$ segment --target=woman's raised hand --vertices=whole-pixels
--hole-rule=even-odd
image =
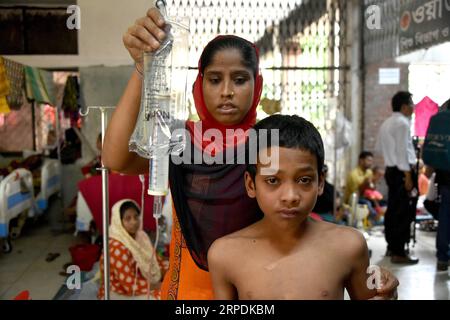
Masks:
[[[157,8],[152,8],[147,11],[146,17],[138,18],[133,25],[129,27],[125,34],[123,36],[123,42],[130,55],[136,63],[142,65],[142,51],[154,51],[158,49],[160,45],[160,41],[164,39],[166,35],[163,29],[165,25],[165,22],[163,17]]]

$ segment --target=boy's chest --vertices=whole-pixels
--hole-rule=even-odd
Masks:
[[[236,268],[239,269],[234,275],[233,283],[235,284],[239,294],[239,299],[290,299],[294,300],[303,299],[343,299],[344,295],[344,281],[348,271],[344,262],[337,258],[332,254],[323,253],[320,255],[311,253],[297,254],[282,257],[278,259],[269,259],[255,255],[249,254],[244,261],[236,264]]]

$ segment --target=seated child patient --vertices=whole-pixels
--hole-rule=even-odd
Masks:
[[[376,222],[382,222],[384,218],[383,218],[386,208],[385,201],[383,201],[383,196],[377,189],[377,185],[384,176],[384,170],[376,165],[372,170],[373,174],[372,180],[365,190],[363,190],[362,197],[360,198],[369,200],[377,215],[370,218]]]
[[[322,139],[316,128],[309,122],[297,116],[274,115],[261,121],[255,127],[256,133],[263,128],[268,130],[267,147],[262,148],[259,140],[257,165],[248,165],[245,180],[248,195],[256,199],[264,215],[262,219],[252,225],[215,241],[208,250],[208,263],[213,285],[215,299],[254,299],[259,300],[293,299],[343,299],[345,287],[352,299],[368,299],[376,295],[376,291],[368,288],[367,282],[369,275],[365,272],[369,265],[368,249],[363,235],[354,229],[320,221],[315,221],[308,217],[315,204],[317,197],[323,192],[324,180],[322,169],[324,162],[324,151]],[[270,168],[270,163],[261,160],[261,156],[266,154],[271,155],[270,161],[274,161],[278,150],[278,165],[272,175],[266,175],[268,170],[260,170]],[[270,145],[270,129],[279,129],[279,145]]]
[[[150,285],[153,287],[158,284],[161,278],[161,271],[151,241],[145,232],[141,229],[140,211],[139,206],[132,200],[127,199],[117,202],[112,208],[112,219],[109,231],[110,265],[110,278],[111,300],[142,299],[158,299],[159,295],[159,289],[149,291]],[[104,296],[104,287],[102,283],[97,297],[102,300]],[[103,282],[103,253],[100,262],[100,268]]]

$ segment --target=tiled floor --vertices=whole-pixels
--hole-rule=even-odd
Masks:
[[[0,300],[13,298],[23,290],[29,290],[32,299],[36,300],[43,299],[52,299],[65,280],[59,273],[63,270],[62,266],[71,260],[68,248],[77,241],[73,234],[57,234],[53,231],[62,229],[61,218],[62,220],[61,198],[53,197],[44,216],[34,223],[28,221],[19,239],[13,241],[13,251],[9,254],[0,254]],[[69,206],[77,191],[77,182],[83,177],[80,170],[80,164],[62,165],[62,177],[72,177],[68,179],[62,179],[63,201],[65,207]],[[51,262],[44,261],[49,253],[60,253],[60,256]]]
[[[71,260],[68,248],[73,244],[75,237],[71,234],[67,234],[54,235],[49,225],[37,225],[31,227],[18,239],[13,242],[13,251],[8,254],[0,254],[0,300],[11,299],[24,290],[29,290],[32,300],[45,300],[52,299],[66,278],[58,274],[63,270],[62,266]],[[51,262],[46,262],[47,253],[60,253],[60,256]]]
[[[0,255],[0,299],[10,299],[23,290],[29,290],[33,300],[52,299],[60,288],[65,278],[59,274],[64,264],[70,260],[68,248],[76,239],[70,234],[53,235],[49,225],[41,224],[28,229],[26,233],[14,242],[14,249],[12,253]],[[417,243],[413,251],[421,259],[419,264],[411,266],[402,266],[391,264],[388,258],[383,257],[386,249],[383,234],[381,230],[372,233],[368,242],[369,247],[372,251],[371,263],[386,266],[400,279],[399,294],[399,299],[405,300],[414,299],[438,299],[449,300],[450,290],[450,278],[448,272],[436,272],[435,264],[436,264],[434,244],[435,238],[435,232],[418,231]],[[45,258],[49,252],[58,252],[62,255],[52,262],[46,262]]]
[[[399,299],[404,300],[449,300],[450,296],[450,279],[449,272],[436,272],[435,244],[436,232],[421,231],[417,231],[417,242],[414,248],[411,248],[412,253],[421,259],[417,265],[405,266],[391,263],[389,258],[385,258],[386,245],[382,231],[383,230],[372,232],[367,246],[372,250],[372,255],[371,264],[375,264],[386,267],[392,271],[400,281],[400,285],[398,289]]]

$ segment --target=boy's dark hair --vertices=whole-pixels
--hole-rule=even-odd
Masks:
[[[126,211],[127,210],[131,208],[136,210],[138,215],[140,214],[140,210],[134,202],[130,201],[126,201],[121,205],[119,210],[120,212],[120,217],[122,221],[124,215]]]
[[[260,152],[259,130],[266,129],[267,131],[267,143],[264,144],[264,147],[271,148],[271,129],[279,129],[279,147],[306,150],[316,157],[319,176],[322,175],[324,163],[324,151],[323,142],[320,134],[312,123],[301,117],[294,115],[290,116],[286,115],[272,115],[262,120],[255,125],[254,128],[257,138],[257,152]],[[256,164],[248,164],[247,169],[254,181],[256,174]]]
[[[256,79],[258,72],[259,65],[256,49],[251,42],[237,36],[231,35],[224,35],[217,37],[207,44],[207,45],[204,49],[200,59],[200,71],[203,75],[205,69],[210,65],[213,59],[215,54],[219,51],[226,49],[237,49],[241,54],[242,64],[246,67],[253,71],[253,75]]]
[[[368,151],[362,151],[359,155],[359,160],[362,160],[368,158],[366,157],[371,157],[373,158],[374,156],[372,152]]]
[[[410,92],[406,91],[398,91],[392,98],[391,103],[393,112],[400,112],[401,108],[403,104],[409,105],[412,101],[411,102],[412,95]]]

